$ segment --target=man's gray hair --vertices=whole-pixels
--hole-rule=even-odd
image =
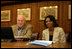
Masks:
[[[26,20],[25,16],[23,15],[18,15],[17,18],[20,16],[24,16],[22,17]]]

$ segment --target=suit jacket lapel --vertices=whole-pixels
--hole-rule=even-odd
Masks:
[[[21,36],[24,36],[26,32],[26,29],[23,29],[21,32]]]
[[[24,36],[26,33],[26,29],[27,31],[26,25],[24,25],[22,31],[21,32],[21,36]]]
[[[58,34],[56,28],[54,28],[53,40],[54,44],[58,39]]]
[[[49,29],[47,29],[46,32],[46,38],[45,36],[46,40],[50,41],[49,40]]]
[[[16,26],[14,30],[15,30],[15,31],[14,35],[17,36],[18,36],[18,26]]]
[[[55,29],[54,27],[53,37],[53,41],[52,39],[53,43],[55,40],[55,38],[56,34],[55,36],[56,31],[55,33]]]

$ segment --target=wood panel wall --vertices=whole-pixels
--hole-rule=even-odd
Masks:
[[[67,33],[71,32],[71,20],[68,19],[68,5],[71,4],[71,1],[43,1],[41,2],[30,3],[24,4],[13,5],[5,6],[1,6],[1,10],[11,10],[11,21],[7,22],[1,22],[1,26],[11,26],[15,24],[16,24],[17,13],[17,9],[22,8],[31,8],[31,20],[26,22],[29,23],[33,25],[33,34],[34,32],[38,32],[41,34],[39,36],[41,40],[42,35],[42,31],[45,29],[44,25],[44,21],[43,21],[39,19],[40,17],[40,7],[47,6],[56,6],[57,4],[58,8],[58,20],[57,21],[58,25],[64,29],[65,33]]]

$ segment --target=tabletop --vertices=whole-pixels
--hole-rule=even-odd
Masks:
[[[1,42],[1,48],[68,48],[69,46],[69,44],[67,43],[55,43],[48,46],[35,45],[27,45],[27,43],[31,42],[29,41],[19,41],[21,42],[17,41],[19,42]]]

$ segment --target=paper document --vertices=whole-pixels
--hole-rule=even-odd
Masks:
[[[36,41],[32,41],[27,44],[31,45],[30,44],[40,45],[44,46],[48,46],[52,44],[52,41],[48,41],[42,40],[34,40]]]

